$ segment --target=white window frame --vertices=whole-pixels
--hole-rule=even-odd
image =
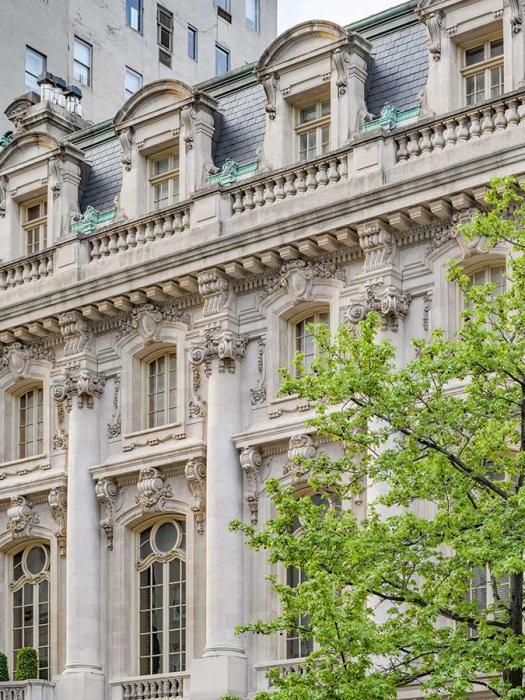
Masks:
[[[231,70],[231,55],[230,51],[223,46],[216,43],[215,46],[215,75],[218,76],[223,75]],[[222,54],[227,57],[227,70],[219,72],[219,65],[218,56]]]
[[[134,70],[128,66],[125,66],[124,86],[125,100],[129,99],[132,95],[139,91],[143,86],[143,76],[138,72]],[[132,91],[127,88],[127,81],[128,77],[139,78],[139,85],[137,89]]]
[[[463,101],[465,105],[471,107],[491,99],[496,99],[503,94],[505,89],[504,84],[504,45],[502,33],[497,33],[468,43],[461,46],[462,58],[461,67]],[[477,76],[483,76],[484,85],[482,98],[469,101],[469,93],[467,92],[468,80]],[[484,59],[467,67],[467,50],[483,46],[484,55]],[[491,72],[495,70],[501,71],[501,80],[497,83],[500,87],[496,93],[492,94],[493,90]],[[501,42],[503,51],[500,55],[491,58],[491,45],[496,42]]]
[[[188,44],[187,49],[188,57],[196,62],[198,61],[198,37],[199,33],[197,28],[189,24],[188,25],[187,34]],[[193,36],[193,43],[194,49],[193,56],[190,52],[190,35]]]
[[[73,67],[74,79],[85,87],[91,87],[93,80],[93,48],[91,44],[77,36],[74,36]],[[89,55],[89,63],[86,63],[78,58],[76,51],[78,45],[88,49]],[[83,78],[79,77],[82,73],[77,73],[77,65],[87,70],[87,83]]]
[[[188,627],[190,606],[188,598],[189,588],[189,568],[187,564],[187,524],[184,518],[176,514],[172,514],[143,524],[137,529],[135,541],[136,563],[136,583],[135,587],[137,598],[136,608],[137,612],[137,670],[140,675],[146,675],[141,673],[141,659],[146,657],[141,657],[141,637],[143,633],[141,627],[140,614],[142,610],[140,597],[141,585],[140,577],[142,572],[157,561],[163,566],[162,589],[162,617],[163,621],[162,640],[161,668],[156,675],[161,675],[169,673],[169,618],[170,611],[169,600],[169,564],[178,557],[184,567],[185,609],[184,648],[185,664],[181,672],[187,669],[189,665],[190,640]],[[175,546],[167,553],[154,551],[141,560],[140,547],[140,539],[143,532],[151,528],[150,541],[154,540],[156,532],[165,523],[176,523],[184,537],[178,539]]]
[[[157,4],[157,43],[160,50],[169,55],[171,55],[173,51],[173,13],[162,5]],[[169,46],[165,46],[161,41],[162,33],[164,29],[167,33]],[[161,15],[164,14],[169,21],[169,24],[165,24],[161,22]]]
[[[303,351],[298,348],[298,327],[303,323],[304,332],[303,339],[312,338],[312,335],[306,331],[306,325],[311,323],[315,325],[324,323],[330,330],[330,308],[327,306],[321,306],[306,311],[293,317],[289,322],[289,366],[294,369],[295,374],[297,371],[293,365],[293,361],[297,353]],[[319,358],[319,348],[316,342],[314,345],[314,352],[310,361],[305,364],[305,370],[308,371],[314,359]],[[306,356],[304,360],[309,360]]]
[[[25,59],[25,91],[38,91],[38,86],[36,82],[40,75],[46,71],[47,65],[47,57],[42,53],[38,51],[27,45],[26,44]],[[42,61],[42,69],[39,75],[35,75],[28,70],[27,64],[28,54],[32,54],[43,60]],[[28,81],[28,76],[31,76],[32,80]]]
[[[179,412],[179,381],[177,347],[168,347],[147,356],[143,361],[144,369],[144,391],[145,401],[143,426],[145,430],[154,430],[161,429],[167,426],[176,424],[180,421]],[[164,422],[150,424],[150,419],[152,415],[150,408],[150,367],[161,358],[164,358],[164,404],[163,408]],[[175,402],[174,406],[170,406],[170,400],[169,396],[172,389],[169,382],[169,376],[170,372],[169,365],[172,355],[174,359],[175,369]],[[170,421],[170,409],[173,409],[175,413],[174,419]]]
[[[177,149],[170,149],[151,156],[148,163],[151,203],[150,210],[154,212],[174,206],[179,202],[180,194],[180,182],[179,153]],[[168,202],[166,206],[160,207],[156,205],[155,187],[168,182]],[[169,161],[168,171],[157,175],[154,171],[156,162],[166,159],[168,157]]]
[[[17,459],[28,459],[43,454],[44,434],[44,406],[43,389],[41,385],[36,384],[31,386],[25,387],[16,396],[16,449]],[[21,437],[22,427],[27,428],[27,422],[23,427],[21,422],[22,414],[22,400],[27,398],[31,393],[33,396],[33,418],[31,439],[24,442],[24,449],[22,449]],[[27,412],[27,406],[25,410]]]
[[[329,152],[330,148],[331,126],[331,109],[330,98],[326,97],[313,101],[309,101],[295,106],[295,132],[297,161],[304,162],[320,156]],[[315,118],[307,121],[303,119],[304,110],[315,109]],[[314,152],[310,154],[311,147],[307,146],[303,149],[303,139],[309,139],[311,136],[314,141]]]
[[[24,246],[26,255],[32,255],[38,253],[47,247],[48,243],[47,237],[48,233],[47,219],[48,215],[48,208],[47,196],[44,195],[26,202],[21,205],[22,223],[22,229],[24,233]],[[37,206],[40,208],[39,216],[34,219],[28,220],[29,210]],[[34,232],[36,231],[36,241]]]

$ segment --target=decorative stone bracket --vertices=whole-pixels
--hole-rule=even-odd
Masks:
[[[48,501],[55,524],[54,533],[58,543],[60,557],[64,558],[66,555],[67,533],[67,492],[66,487],[62,486],[52,488],[48,497]]]
[[[51,391],[53,398],[57,401],[64,401],[66,408],[69,412],[72,410],[72,399],[76,395],[78,408],[93,408],[94,404],[94,399],[102,396],[105,383],[105,378],[86,369],[81,369],[78,374],[67,373],[63,381],[54,384]]]
[[[192,508],[194,515],[197,533],[204,534],[204,529],[206,509],[206,461],[202,458],[195,458],[187,462],[185,469],[185,475],[188,486],[194,501]]]
[[[306,482],[308,476],[308,472],[302,469],[302,461],[308,459],[313,459],[317,453],[311,436],[307,434],[301,434],[290,437],[288,455],[288,460],[283,468],[283,475],[291,475],[292,484],[297,485]]]
[[[113,550],[114,520],[114,511],[119,490],[115,482],[107,478],[103,478],[98,480],[95,486],[95,490],[96,496],[101,508],[101,513],[100,526],[105,532],[107,540],[107,546],[109,550]]]
[[[231,305],[233,294],[233,287],[230,279],[220,270],[213,268],[202,272],[198,276],[198,284],[199,292],[204,301],[203,308],[203,314],[205,318],[220,313],[229,309]]]
[[[248,504],[251,515],[251,522],[255,525],[258,521],[259,478],[260,471],[262,464],[262,457],[260,452],[257,448],[247,447],[242,449],[240,456],[240,462],[244,477],[245,484],[244,497]]]
[[[346,322],[356,324],[363,320],[372,310],[380,313],[385,328],[396,332],[399,327],[399,321],[406,318],[411,300],[411,295],[408,293],[404,293],[398,288],[394,286],[387,287],[379,292],[376,291],[377,285],[370,285],[367,290],[367,294],[366,298],[355,302],[348,307],[345,311],[344,317]]]
[[[29,534],[33,526],[39,522],[39,515],[33,511],[33,502],[24,496],[13,496],[11,499],[11,504],[7,511],[7,529],[10,530],[14,538],[19,538]]]
[[[199,365],[204,364],[206,376],[210,376],[211,372],[211,361],[216,358],[219,362],[219,372],[223,372],[235,373],[236,362],[242,360],[245,354],[248,341],[248,337],[244,336],[240,337],[229,331],[220,331],[220,329],[208,329],[205,334],[205,339],[204,344],[195,346],[192,349],[190,355],[191,362],[195,365]]]
[[[139,474],[139,480],[137,484],[137,494],[135,499],[137,504],[141,506],[143,512],[153,512],[163,510],[167,500],[173,496],[172,490],[169,484],[165,484],[165,478],[156,468],[150,467],[141,467]]]
[[[64,340],[64,356],[70,356],[83,352],[87,347],[90,339],[89,324],[87,320],[77,311],[70,311],[60,315],[58,320],[61,333]]]
[[[370,272],[394,265],[397,259],[397,246],[394,235],[390,229],[380,220],[373,220],[358,226],[359,243],[365,255],[364,272]]]
[[[276,98],[279,82],[279,77],[277,73],[271,73],[271,74],[264,76],[261,80],[265,94],[266,102],[265,110],[270,120],[274,120],[276,116]]]
[[[325,279],[339,279],[346,285],[346,277],[343,268],[334,262],[324,261],[310,262],[299,257],[286,262],[281,267],[279,272],[267,278],[263,298],[271,295],[282,289],[287,290],[294,303],[311,300],[313,296],[313,282],[314,278]]]

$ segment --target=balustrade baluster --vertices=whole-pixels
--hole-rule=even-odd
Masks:
[[[296,194],[295,181],[295,175],[293,172],[286,174],[285,179],[284,189],[285,197],[291,197]]]
[[[7,287],[11,288],[12,287],[14,286],[15,282],[15,269],[13,268],[9,268],[7,272]]]
[[[89,242],[91,247],[90,256],[91,260],[98,260],[100,257],[100,239],[96,238]]]
[[[317,186],[316,173],[316,167],[312,165],[307,168],[306,186],[308,191],[315,190]]]
[[[469,131],[468,116],[464,115],[459,118],[459,125],[457,131],[457,143],[466,143],[469,139]]]
[[[114,255],[118,253],[118,244],[117,246],[118,234],[114,232],[110,234],[109,239],[109,243],[108,247],[109,253],[110,255]]]
[[[15,268],[15,273],[14,280],[15,286],[19,286],[23,284],[23,265],[18,264]]]
[[[252,210],[255,206],[253,195],[253,189],[250,187],[246,187],[244,194],[243,204],[244,210]]]
[[[173,218],[174,218],[172,214],[167,214],[164,218],[164,224],[163,228],[165,237],[166,236],[170,236],[174,233],[173,226]]]
[[[409,159],[417,158],[420,154],[419,138],[419,134],[417,131],[409,134],[409,141],[407,145],[408,155]]]
[[[264,188],[262,184],[259,184],[255,186],[255,190],[254,201],[256,207],[260,207],[264,205]]]
[[[23,264],[22,271],[22,284],[30,283],[31,279],[31,270],[32,266],[30,262],[26,262]]]
[[[338,160],[339,160],[339,164],[338,171],[340,175],[340,179],[343,180],[347,180],[348,178],[348,160],[346,155],[342,155]]]
[[[493,111],[491,106],[483,108],[482,112],[483,116],[481,124],[481,128],[482,136],[486,136],[492,133],[494,129],[493,116]]]
[[[177,211],[174,216],[174,220],[173,225],[174,231],[178,233],[183,231],[182,213],[181,211]]]
[[[443,150],[445,145],[444,132],[444,128],[443,124],[439,123],[432,127],[433,131],[432,140],[433,151],[438,151]]]
[[[243,197],[242,190],[238,190],[234,192],[233,197],[234,200],[232,205],[232,209],[234,214],[238,214],[242,213],[244,209],[243,206]]]
[[[153,227],[153,232],[156,239],[164,238],[163,219],[161,216],[157,216],[154,220]]]
[[[403,135],[396,139],[397,145],[397,152],[396,156],[398,162],[405,162],[408,158],[407,139],[407,135]]]
[[[507,106],[506,117],[509,127],[514,127],[519,124],[518,103],[517,98],[512,98],[507,101]]]
[[[0,290],[5,290],[7,287],[7,272],[6,270],[2,270],[1,272],[0,270]]]
[[[182,222],[183,230],[184,230],[190,227],[190,212],[189,208],[185,208],[182,213]]]
[[[31,263],[30,277],[32,281],[38,280],[40,276],[39,271],[40,261],[38,260],[32,260]]]
[[[306,192],[307,188],[305,176],[306,175],[305,170],[301,169],[296,172],[295,189],[297,194],[301,194]]]
[[[337,159],[333,158],[329,160],[329,165],[327,173],[328,180],[330,184],[337,182],[340,178],[340,176],[337,167]]]
[[[281,174],[275,178],[275,186],[274,191],[275,199],[284,199],[285,195],[284,188],[284,178]]]
[[[105,235],[101,237],[100,242],[100,255],[101,257],[105,257],[109,255],[108,242],[108,237]]]
[[[470,139],[480,138],[481,134],[481,129],[480,112],[476,110],[468,114],[470,121]]]
[[[445,149],[452,147],[456,144],[456,138],[457,140],[456,131],[456,120],[452,118],[445,121],[446,128],[444,136],[445,140]]]
[[[327,170],[326,163],[323,162],[318,165],[318,169],[316,175],[316,179],[318,186],[325,187],[328,183]]]
[[[494,108],[496,112],[494,120],[494,126],[496,131],[504,130],[507,126],[507,122],[505,114],[505,104],[502,102],[495,104]]]
[[[145,239],[146,243],[149,243],[155,240],[154,223],[153,221],[149,221],[145,224],[146,226]]]
[[[121,686],[123,687],[124,692],[123,696],[124,700],[128,700],[132,697],[132,693],[131,684],[127,683]]]
[[[422,155],[428,155],[431,153],[432,147],[431,135],[431,131],[430,127],[425,127],[421,129],[421,134],[420,147]]]
[[[127,247],[125,235],[125,230],[121,230],[118,235],[117,244],[117,251],[118,253],[123,252],[128,249],[127,248]]]
[[[265,202],[266,204],[270,204],[275,201],[274,184],[274,180],[269,180],[265,182],[265,188],[263,193]]]
[[[137,245],[141,246],[145,244],[145,227],[143,223],[139,223],[136,228],[136,239]]]
[[[126,236],[126,244],[128,248],[132,248],[136,247],[137,243],[136,236],[137,232],[137,228],[136,227],[132,225],[127,229]]]

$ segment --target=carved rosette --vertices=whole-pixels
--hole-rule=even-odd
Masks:
[[[95,490],[96,496],[101,508],[101,513],[100,526],[105,532],[107,540],[107,546],[109,550],[113,550],[114,522],[114,512],[116,501],[118,494],[118,488],[115,482],[107,478],[103,478],[98,480],[95,486]]]
[[[48,501],[52,516],[55,522],[54,533],[58,543],[60,557],[64,558],[66,555],[67,531],[67,492],[66,487],[61,486],[52,488],[48,496]]]
[[[13,538],[19,538],[30,534],[33,525],[38,524],[39,520],[38,514],[33,511],[33,502],[24,496],[12,496],[10,506],[7,510],[7,528],[12,534]]]
[[[202,458],[195,458],[187,462],[185,469],[185,475],[187,483],[193,499],[192,511],[194,515],[197,533],[204,534],[204,528],[206,508],[206,461]]]
[[[230,308],[233,295],[233,290],[231,281],[219,269],[213,268],[212,269],[204,271],[198,275],[198,282],[199,292],[204,301],[203,308],[203,316],[208,317],[225,311]]]
[[[234,373],[237,362],[243,359],[245,354],[248,341],[247,335],[240,337],[229,331],[220,331],[220,329],[208,329],[205,334],[205,340],[203,344],[194,346],[191,351],[190,358],[193,364],[198,366],[204,364],[206,374],[210,377],[212,360],[217,359],[219,372],[223,373],[225,372]]]
[[[90,338],[89,325],[87,320],[77,311],[71,311],[59,315],[58,321],[62,337],[64,340],[64,355],[69,356],[84,352],[88,345]]]
[[[367,294],[366,298],[356,301],[347,308],[344,315],[345,321],[352,324],[356,324],[363,320],[371,311],[375,311],[379,313],[384,326],[387,329],[395,332],[398,330],[400,320],[404,320],[407,316],[412,297],[409,293],[404,293],[398,288],[394,286],[390,286],[378,291],[376,285],[370,285],[367,290]]]
[[[141,506],[143,512],[149,512],[162,511],[166,504],[166,501],[173,496],[171,487],[165,483],[165,478],[156,468],[150,467],[141,467],[139,474],[139,480],[137,484],[137,494],[135,498],[137,504]]]
[[[258,520],[259,476],[262,463],[262,457],[260,451],[256,448],[249,447],[241,449],[240,458],[240,462],[242,470],[244,474],[244,481],[245,485],[244,496],[248,504],[250,510],[252,523],[256,524]]]
[[[301,434],[290,437],[288,455],[288,460],[283,469],[283,475],[291,475],[292,485],[304,483],[308,477],[308,471],[303,471],[302,464],[303,460],[313,459],[317,453],[311,436],[307,434]]]
[[[68,372],[62,381],[53,384],[51,391],[53,397],[56,401],[65,403],[66,409],[70,412],[72,409],[72,400],[76,395],[78,408],[93,408],[94,404],[94,399],[102,396],[105,383],[105,378],[86,369],[82,369],[75,374]]]

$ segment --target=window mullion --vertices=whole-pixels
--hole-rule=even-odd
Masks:
[[[163,567],[163,660],[162,664],[164,673],[169,673],[169,593],[169,562],[164,562]]]

